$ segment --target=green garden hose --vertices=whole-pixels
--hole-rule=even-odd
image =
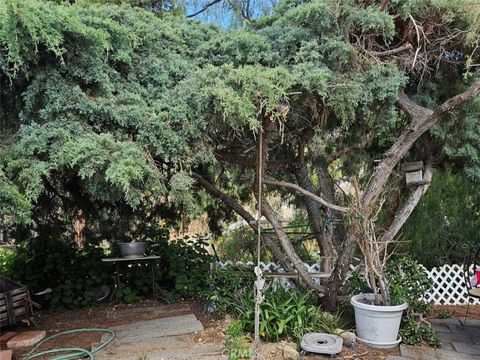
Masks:
[[[56,334],[46,338],[37,344],[22,360],[29,360],[37,358],[43,356],[58,353],[64,353],[64,354],[52,358],[52,360],[59,360],[76,359],[86,357],[90,359],[94,359],[93,354],[100,350],[106,346],[113,341],[116,335],[114,331],[110,329],[92,328],[88,329],[76,329],[63,332]],[[83,332],[98,332],[107,333],[112,336],[98,346],[90,351],[85,349],[79,348],[64,348],[54,349],[38,352],[36,352],[39,347],[43,344],[59,336],[75,333],[79,333]]]

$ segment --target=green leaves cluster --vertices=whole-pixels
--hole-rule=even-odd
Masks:
[[[390,261],[387,265],[386,270],[386,274],[388,281],[392,305],[397,305],[407,301],[408,307],[403,316],[400,331],[402,338],[402,342],[408,344],[416,344],[423,341],[434,347],[440,347],[440,342],[438,336],[428,323],[423,322],[423,317],[429,313],[431,309],[431,305],[423,300],[424,294],[431,289],[432,282],[426,275],[425,268],[416,261],[409,258],[397,258]],[[354,273],[350,281],[350,288],[349,290],[351,294],[358,294],[359,292],[368,293],[372,292],[365,280],[358,273]]]

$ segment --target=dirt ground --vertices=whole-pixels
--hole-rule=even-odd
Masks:
[[[63,311],[44,310],[35,312],[35,318],[39,329],[47,331],[47,336],[67,330],[82,328],[107,328],[138,321],[156,319],[168,316],[182,315],[190,312],[185,310],[184,303],[169,305],[171,311],[163,314],[141,310],[145,308],[161,305],[158,301],[144,300],[134,305],[118,304],[100,304],[88,309],[83,309]],[[194,339],[199,342],[220,343],[224,341],[226,325],[224,320],[204,315],[202,304],[190,302],[191,310],[203,324],[205,330],[195,335]],[[42,350],[64,347],[80,347],[89,349],[92,343],[99,343],[101,335],[94,333],[90,334],[86,333],[81,335],[75,334],[59,337],[42,346]],[[389,355],[399,355],[398,348],[390,350],[378,350],[369,348],[359,343],[355,349],[344,348],[342,352],[335,358],[339,359],[380,360],[384,359]],[[431,317],[464,317],[467,306],[434,306]],[[470,305],[469,314],[469,319],[480,319],[480,305]],[[303,358],[307,360],[314,360],[327,359],[331,357],[309,355]],[[14,359],[20,359],[28,351],[16,350],[14,354]],[[29,330],[25,327],[18,327],[12,330],[19,332]],[[267,360],[281,359],[281,357],[271,357]],[[0,344],[1,348],[5,348],[5,344]],[[2,333],[9,330],[2,328]]]
[[[91,308],[61,311],[53,310],[35,311],[34,318],[39,330],[46,330],[49,336],[68,330],[84,328],[107,328],[140,321],[187,314],[193,312],[202,324],[205,330],[199,334],[195,334],[195,341],[202,342],[213,342],[224,343],[224,320],[205,316],[201,305],[197,303],[189,303],[191,311],[182,310],[184,303],[169,305],[168,313],[161,314],[147,311],[141,312],[142,308],[148,308],[165,304],[152,300],[144,300],[133,305],[121,304],[117,305],[111,304],[99,304]],[[98,333],[82,333],[81,335],[77,334],[63,335],[41,346],[40,351],[56,348],[62,348],[77,347],[90,349],[91,345],[100,341],[102,334]],[[21,359],[30,349],[25,350],[14,350],[13,359]],[[8,331],[21,332],[31,330],[24,326],[8,329],[2,329],[2,333]],[[6,344],[0,344],[0,349],[6,348]]]
[[[466,314],[467,309],[467,305],[439,305],[433,307],[431,318],[441,317],[464,318]],[[468,312],[468,319],[473,319],[480,320],[480,305],[470,305]]]

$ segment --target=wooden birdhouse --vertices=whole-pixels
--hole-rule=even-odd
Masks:
[[[405,173],[406,186],[416,186],[425,184],[425,182],[423,178],[423,162],[421,161],[418,161],[414,162],[408,162],[403,165],[403,170]]]

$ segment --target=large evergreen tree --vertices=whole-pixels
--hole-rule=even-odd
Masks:
[[[0,154],[0,215],[4,226],[33,220],[32,228],[41,220],[28,214],[41,204],[42,195],[52,200],[62,196],[92,203],[121,203],[130,208],[150,208],[168,200],[187,208],[194,206],[198,192],[207,191],[221,205],[243,217],[254,230],[258,226],[252,214],[242,206],[242,199],[251,194],[259,198],[257,182],[261,157],[266,194],[270,191],[293,191],[301,197],[324,258],[324,268],[334,273],[327,284],[316,284],[307,272],[265,195],[262,202],[262,212],[273,227],[276,236],[263,236],[264,243],[288,270],[295,268],[304,283],[327,297],[327,305],[333,306],[348,269],[359,235],[355,218],[375,224],[376,247],[390,244],[428,187],[435,157],[463,158],[470,176],[480,176],[478,150],[479,99],[478,57],[480,10],[474,2],[429,0],[402,1],[316,0],[303,2],[285,1],[279,4],[273,15],[248,23],[244,29],[228,31],[175,16],[157,16],[138,7],[79,3],[72,5],[36,0],[0,0],[0,123],[2,127],[2,146]],[[408,191],[398,182],[398,164],[408,159],[425,160],[424,184]],[[342,179],[357,184],[357,192],[344,194],[337,186]],[[389,204],[388,216],[377,216],[383,204]],[[398,193],[404,192],[405,201],[394,201]]]

